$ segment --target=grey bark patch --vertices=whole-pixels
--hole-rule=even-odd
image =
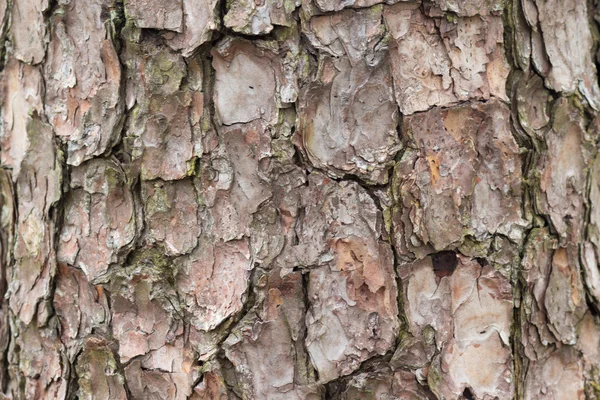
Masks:
[[[303,28],[311,43],[319,50],[318,73],[301,89],[298,114],[299,124],[295,140],[311,164],[335,177],[342,177],[347,174],[352,174],[370,183],[387,184],[388,171],[394,157],[401,147],[397,132],[399,115],[393,100],[389,59],[381,42],[384,38],[385,30],[382,21],[382,7],[367,10],[346,10],[334,16],[319,16],[311,18]],[[353,38],[356,30],[364,32],[367,41],[359,42]]]

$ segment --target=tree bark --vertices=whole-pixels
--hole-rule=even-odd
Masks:
[[[597,74],[600,8],[595,0],[261,0],[0,0],[2,118],[0,153],[0,399],[600,399],[600,93]]]

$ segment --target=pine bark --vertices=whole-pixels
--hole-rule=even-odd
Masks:
[[[599,399],[600,395],[600,94],[597,75],[600,9],[596,1],[577,0],[0,0],[1,71],[0,192],[0,399],[482,399]]]

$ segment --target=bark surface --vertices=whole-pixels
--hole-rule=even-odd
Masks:
[[[597,70],[600,60],[600,4],[592,0],[0,0],[0,399],[352,400],[425,399],[600,399],[600,93]]]

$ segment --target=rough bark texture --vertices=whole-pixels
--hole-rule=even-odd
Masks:
[[[533,399],[600,399],[600,90],[598,85],[600,6],[593,0],[0,0],[1,109],[0,163],[0,399],[311,399]]]

